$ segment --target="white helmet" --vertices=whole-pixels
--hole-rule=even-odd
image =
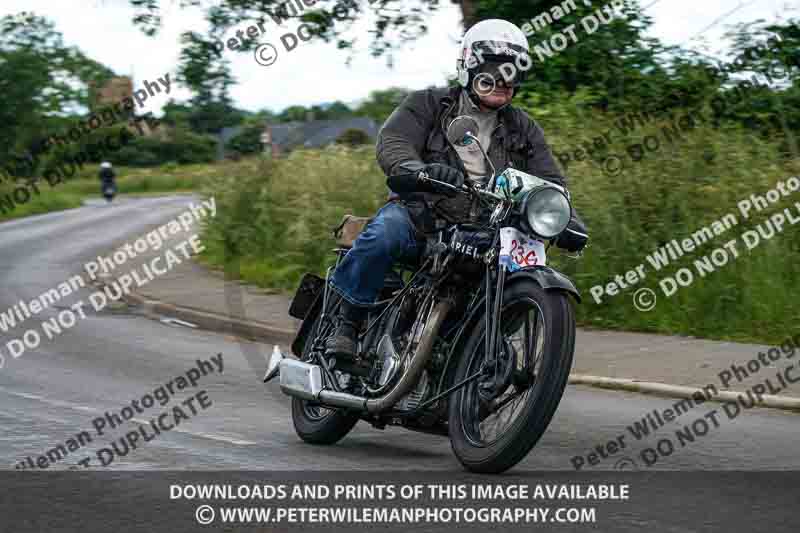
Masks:
[[[112,168],[112,164],[110,162],[104,161],[106,162],[102,162],[100,166],[101,169],[108,169]]]
[[[490,19],[479,22],[467,31],[462,41],[461,54],[457,62],[458,80],[461,86],[467,88],[471,86],[482,67],[488,63],[503,64],[511,63],[514,67],[511,71],[515,72],[514,85],[518,86],[532,65],[528,40],[523,31],[513,23],[499,19]]]

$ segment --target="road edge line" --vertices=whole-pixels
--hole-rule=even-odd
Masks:
[[[700,387],[695,388],[683,386],[621,378],[614,378],[582,374],[570,374],[569,383],[575,385],[585,385],[600,388],[633,392],[663,396],[696,400],[698,393],[703,394]],[[760,399],[756,399],[756,406],[770,408],[793,411],[800,411],[800,398],[774,395],[763,395]],[[745,392],[729,391],[717,391],[717,395],[710,397],[706,400],[721,403],[734,402],[738,401],[738,396],[746,394]]]
[[[289,345],[296,335],[296,331],[276,327],[257,321],[237,319],[229,316],[168,303],[145,297],[132,291],[124,295],[125,301],[129,304],[141,307],[145,315],[166,315],[193,323],[204,329],[241,336],[255,341],[278,341]]]

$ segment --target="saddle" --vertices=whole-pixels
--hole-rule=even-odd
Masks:
[[[371,221],[373,217],[361,217],[349,214],[346,214],[339,225],[333,229],[333,235],[336,240],[337,249],[335,251],[342,254],[349,250],[353,247],[355,241]],[[438,234],[424,239],[418,239],[419,258],[426,257],[429,252],[435,249],[434,246],[438,238]],[[397,263],[397,265],[407,269],[415,270],[419,265],[418,259],[401,258]]]
[[[370,217],[360,217],[350,214],[346,214],[339,225],[333,230],[333,234],[336,240],[336,245],[342,249],[350,249],[357,238],[367,225],[373,219]]]

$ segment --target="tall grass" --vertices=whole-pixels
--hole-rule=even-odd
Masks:
[[[570,166],[574,204],[590,225],[591,245],[580,262],[558,262],[574,278],[585,297],[578,316],[583,323],[597,326],[740,340],[779,341],[796,332],[800,317],[800,304],[792,290],[800,286],[800,226],[789,227],[749,252],[740,235],[762,223],[769,216],[800,201],[800,192],[744,219],[736,205],[753,194],[762,195],[798,172],[798,161],[782,163],[775,143],[767,142],[737,128],[720,131],[702,127],[686,133],[684,141],[651,154],[615,177],[605,176],[593,163],[583,162]],[[657,271],[646,257],[673,239],[681,242],[729,213],[735,215],[738,225]],[[589,296],[590,287],[607,283],[642,264],[647,278],[614,296],[603,296],[601,305]],[[694,263],[734,239],[738,258],[729,252],[729,261],[702,277]],[[660,282],[684,267],[693,273],[694,281],[668,297],[660,288]],[[658,299],[654,310],[647,312],[639,311],[632,298],[639,288],[652,288]]]
[[[577,314],[582,325],[740,340],[777,341],[797,332],[800,310],[795,292],[800,285],[800,240],[797,226],[789,228],[749,252],[738,242],[739,258],[701,278],[692,263],[773,214],[800,201],[800,192],[748,220],[743,220],[736,207],[738,201],[773,188],[778,181],[798,174],[800,160],[787,160],[778,152],[777,143],[737,128],[719,130],[703,125],[684,133],[684,139],[650,154],[637,164],[629,164],[619,176],[606,176],[598,164],[589,160],[570,164],[568,174],[573,200],[589,226],[592,244],[577,262],[551,249],[551,264],[571,275],[584,297]],[[282,160],[251,164],[214,182],[208,192],[215,195],[220,208],[206,234],[207,258],[213,264],[224,265],[244,279],[264,286],[293,289],[304,271],[322,272],[330,264],[333,242],[330,231],[345,213],[372,215],[386,196],[385,179],[375,162],[374,151],[334,148],[322,151],[299,151]],[[581,116],[547,109],[537,117],[546,129],[550,144],[560,151],[575,144],[577,137],[590,138],[609,127],[603,115]],[[645,257],[672,239],[681,241],[730,212],[736,216],[740,224],[656,273]],[[589,294],[592,286],[604,284],[644,263],[646,279],[597,304]],[[659,289],[659,280],[685,266],[695,273],[695,282],[668,298]],[[653,311],[637,311],[632,296],[638,288],[653,288],[659,299]],[[621,153],[630,139],[621,139],[609,151]],[[660,128],[656,123],[636,135]]]
[[[214,182],[208,192],[214,195],[220,208],[204,239],[207,247],[206,255],[210,262],[236,270],[242,278],[260,285],[288,289],[293,288],[305,271],[324,271],[330,260],[330,250],[335,246],[331,230],[346,213],[371,216],[386,197],[385,179],[374,162],[374,150],[333,147],[322,151],[296,151],[285,160],[253,162],[251,167],[239,173],[231,173]]]

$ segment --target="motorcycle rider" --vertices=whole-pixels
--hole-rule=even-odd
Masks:
[[[378,211],[340,263],[331,279],[332,286],[343,298],[339,326],[326,345],[327,354],[353,359],[356,349],[356,340],[369,307],[374,302],[392,265],[399,259],[415,259],[420,251],[420,234],[434,232],[469,215],[471,207],[468,197],[419,182],[418,175],[423,171],[432,179],[460,187],[466,179],[482,182],[492,173],[475,142],[463,147],[451,145],[446,138],[446,127],[455,116],[467,115],[475,119],[479,126],[478,138],[498,172],[510,166],[561,185],[566,182],[545,140],[542,129],[523,111],[510,104],[526,73],[519,65],[531,65],[528,41],[521,29],[508,21],[493,19],[477,23],[464,36],[457,65],[459,86],[443,89],[428,89],[411,93],[390,116],[379,132],[376,149],[378,162],[387,176],[387,184],[391,191],[389,202]]]
[[[116,176],[111,163],[107,161],[105,161],[100,164],[99,178],[101,182],[101,192],[110,202],[110,198],[106,194],[107,187],[111,187],[114,191],[116,190],[115,177]]]

